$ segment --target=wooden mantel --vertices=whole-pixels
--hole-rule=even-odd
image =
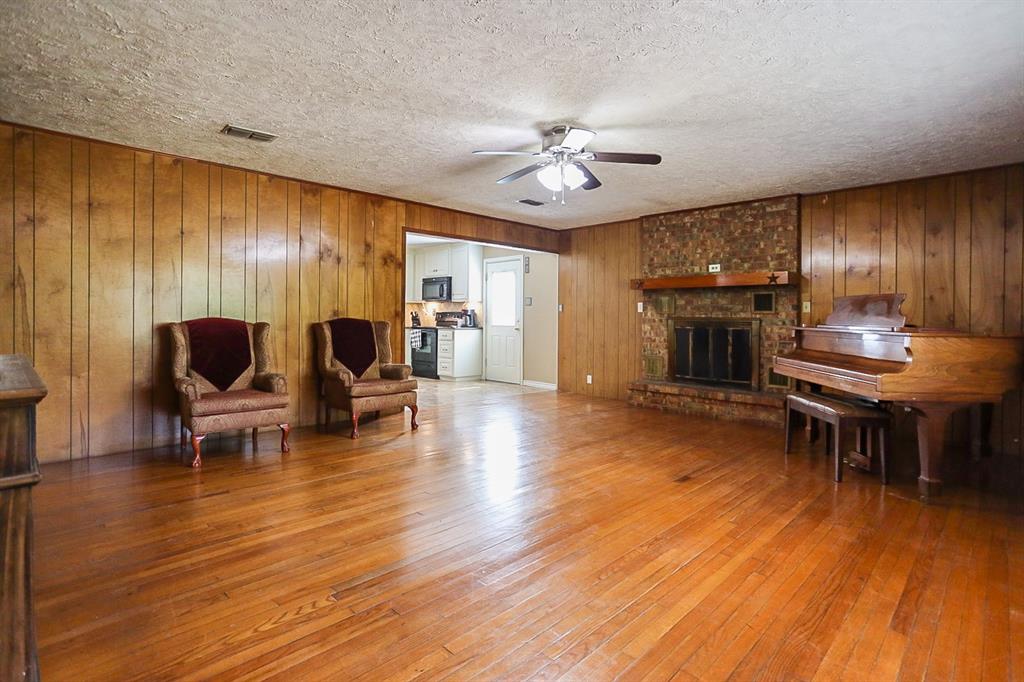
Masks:
[[[639,290],[682,289],[722,287],[744,287],[774,285],[788,285],[797,281],[797,276],[795,272],[785,271],[755,271],[751,272],[730,274],[709,274],[675,277],[665,277],[641,279],[634,279],[630,281],[630,288]]]

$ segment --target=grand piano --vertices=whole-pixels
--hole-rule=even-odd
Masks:
[[[774,358],[775,373],[873,400],[888,401],[909,407],[916,414],[920,465],[919,492],[924,498],[941,493],[944,431],[950,415],[958,408],[979,403],[998,403],[1006,392],[1021,386],[1024,357],[1024,338],[973,335],[955,330],[908,327],[900,309],[906,294],[883,294],[837,298],[824,325],[794,328],[795,349]]]

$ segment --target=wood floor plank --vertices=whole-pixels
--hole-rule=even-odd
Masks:
[[[210,445],[201,471],[191,471],[176,447],[46,465],[36,491],[36,595],[41,665],[46,679],[184,680],[212,679],[351,680],[468,679],[705,680],[733,678],[838,679],[1013,678],[1024,664],[1021,502],[953,485],[938,505],[922,506],[911,474],[883,488],[876,477],[852,471],[840,485],[831,481],[829,460],[805,444],[784,459],[778,430],[644,410],[619,402],[519,387],[423,381],[419,431],[398,415],[368,422],[358,442],[344,437],[342,424],[327,430],[295,429],[291,454],[280,454],[269,431],[254,449],[247,439],[226,437]]]

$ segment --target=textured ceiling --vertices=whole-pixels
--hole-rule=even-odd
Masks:
[[[0,119],[553,227],[576,226],[674,209],[793,192],[808,192],[1024,160],[1024,1],[981,2],[670,2],[591,0],[563,2],[423,0],[308,3],[272,0],[214,2],[113,0],[0,0]],[[493,180],[526,164],[514,158],[473,157],[476,148],[538,149],[541,129],[565,121],[598,130],[592,150],[660,152],[666,160],[657,167],[592,164],[604,188],[570,193],[567,206],[533,208],[515,203],[518,198],[551,199],[533,177],[500,187]],[[276,133],[281,138],[268,144],[233,139],[216,133],[227,121]]]

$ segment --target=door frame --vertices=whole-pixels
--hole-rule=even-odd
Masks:
[[[519,346],[519,361],[518,386],[523,384],[525,358],[523,353],[525,333],[524,315],[525,270],[523,253],[512,256],[496,256],[483,259],[483,315],[484,319],[482,359],[483,359],[482,376],[483,380],[488,380],[487,373],[487,355],[488,341],[487,336],[488,316],[488,286],[487,267],[489,263],[514,262],[518,261],[520,275],[518,284],[519,294],[517,304],[517,311],[520,335]]]

